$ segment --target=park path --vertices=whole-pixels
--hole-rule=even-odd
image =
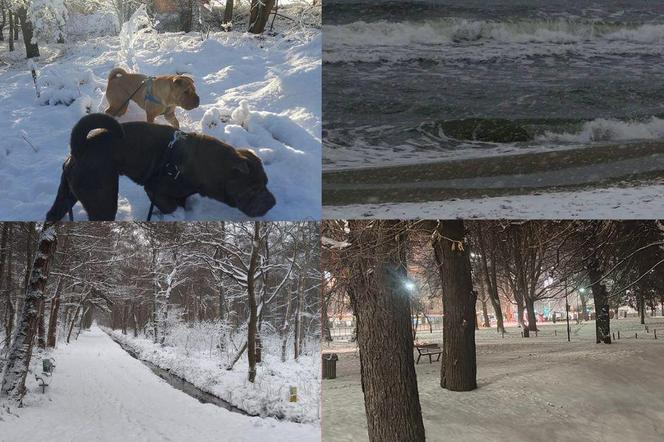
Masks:
[[[90,331],[82,333],[78,340],[69,345],[62,344],[54,353],[57,365],[51,384],[43,396],[34,383],[34,376],[29,377],[28,386],[31,390],[26,398],[25,407],[17,412],[19,417],[0,415],[0,441],[35,440],[68,441],[219,441],[223,440],[244,441],[320,441],[320,430],[318,426],[279,421],[271,418],[249,417],[209,404],[204,404],[174,388],[151,372],[149,368],[125,352],[100,329],[94,326]]]

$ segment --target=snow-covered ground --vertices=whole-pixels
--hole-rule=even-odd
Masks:
[[[40,45],[42,56],[36,62],[41,98],[37,99],[31,75],[19,40],[16,53],[8,53],[5,45],[0,45],[0,156],[0,220],[42,220],[53,202],[59,181],[62,163],[67,155],[70,129],[88,111],[103,111],[105,107],[104,93],[108,74],[113,67],[120,66],[149,75],[185,74],[193,77],[202,105],[191,112],[177,108],[176,114],[183,130],[201,132],[214,136],[236,147],[251,147],[264,162],[269,181],[268,187],[275,195],[278,204],[263,218],[284,220],[320,218],[321,132],[321,32],[314,29],[298,29],[273,37],[258,38],[242,32],[212,33],[206,40],[198,33],[123,32],[122,37],[103,36],[61,45]],[[247,219],[242,213],[219,202],[196,195],[188,199],[188,209],[179,209],[170,216],[157,215],[156,220],[192,220]],[[123,176],[120,183],[118,220],[146,219],[149,201],[143,189]],[[127,113],[119,121],[145,121],[145,113],[132,102]],[[75,220],[87,219],[80,204],[74,208]],[[160,116],[156,123],[168,124]]]
[[[318,357],[303,355],[295,362],[292,358],[283,364],[278,355],[268,351],[267,338],[263,339],[263,360],[257,367],[256,383],[251,384],[247,379],[248,362],[245,354],[230,372],[223,367],[218,357],[211,358],[205,351],[187,350],[180,347],[155,345],[151,340],[124,335],[119,331],[108,330],[114,338],[131,348],[139,358],[152,363],[184,379],[198,387],[253,415],[274,416],[297,422],[320,423],[320,362]],[[289,390],[291,386],[297,387],[298,402],[289,402]],[[205,342],[204,347],[215,346]]]
[[[440,364],[421,360],[416,367],[421,406],[428,441],[598,441],[629,441],[652,442],[664,440],[664,379],[661,375],[664,364],[664,317],[646,317],[649,333],[633,318],[611,320],[611,330],[616,333],[620,330],[622,338],[609,345],[594,344],[594,321],[578,324],[572,323],[572,342],[566,342],[565,323],[542,325],[538,338],[521,338],[518,328],[509,328],[504,339],[492,329],[477,330],[478,389],[470,392],[450,392],[440,387]],[[335,342],[334,351],[338,353],[337,380],[323,380],[323,440],[346,441],[368,440],[359,370],[358,352],[348,343],[341,348]],[[418,340],[440,343],[440,335],[430,336],[419,334]],[[658,329],[658,340],[654,339],[653,329]]]
[[[661,216],[664,197],[664,185],[653,184],[633,187],[614,187],[572,192],[546,192],[537,194],[490,197],[475,199],[458,199],[443,201],[430,201],[414,203],[397,203],[363,204],[323,207],[323,217],[331,219],[344,218],[421,219],[444,218],[485,219],[654,219]]]
[[[311,424],[301,424],[269,418],[249,417],[209,404],[204,404],[171,386],[151,372],[149,368],[125,352],[100,329],[94,326],[91,331],[83,332],[78,340],[69,345],[61,344],[53,353],[57,366],[46,393],[42,394],[32,375],[28,376],[27,386],[29,390],[24,401],[24,408],[14,410],[10,413],[0,410],[0,442],[24,441],[185,441],[189,440],[204,441],[232,440],[237,441],[320,441],[320,426]]]

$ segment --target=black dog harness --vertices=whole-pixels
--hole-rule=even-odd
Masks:
[[[142,180],[146,190],[155,185],[158,180],[162,180],[167,177],[169,181],[176,185],[183,190],[183,193],[194,193],[193,185],[181,174],[180,165],[181,167],[181,156],[178,150],[178,142],[187,138],[188,135],[185,132],[177,130],[174,133],[172,138],[164,152],[157,166],[153,169],[149,170],[146,179]],[[154,210],[154,204],[152,200],[146,221],[150,221]]]

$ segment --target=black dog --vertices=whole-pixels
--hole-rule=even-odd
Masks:
[[[152,203],[164,214],[172,213],[179,206],[183,206],[187,196],[198,193],[237,208],[250,217],[262,216],[275,205],[275,198],[266,186],[268,181],[261,161],[253,152],[243,149],[236,149],[209,136],[178,131],[172,127],[143,122],[119,123],[111,117],[104,114],[90,114],[82,118],[72,130],[70,144],[72,153],[65,161],[57,195],[53,205],[45,217],[49,221],[60,221],[71,209],[76,202],[80,201],[87,212],[90,220],[115,220],[117,209],[119,175],[125,175],[144,187]],[[106,129],[89,137],[89,132],[95,129]]]

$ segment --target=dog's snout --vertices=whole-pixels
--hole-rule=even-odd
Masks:
[[[249,201],[247,205],[242,205],[239,207],[242,212],[251,217],[259,217],[264,215],[276,205],[276,200],[273,194],[269,190],[265,189],[265,191],[256,196]]]

